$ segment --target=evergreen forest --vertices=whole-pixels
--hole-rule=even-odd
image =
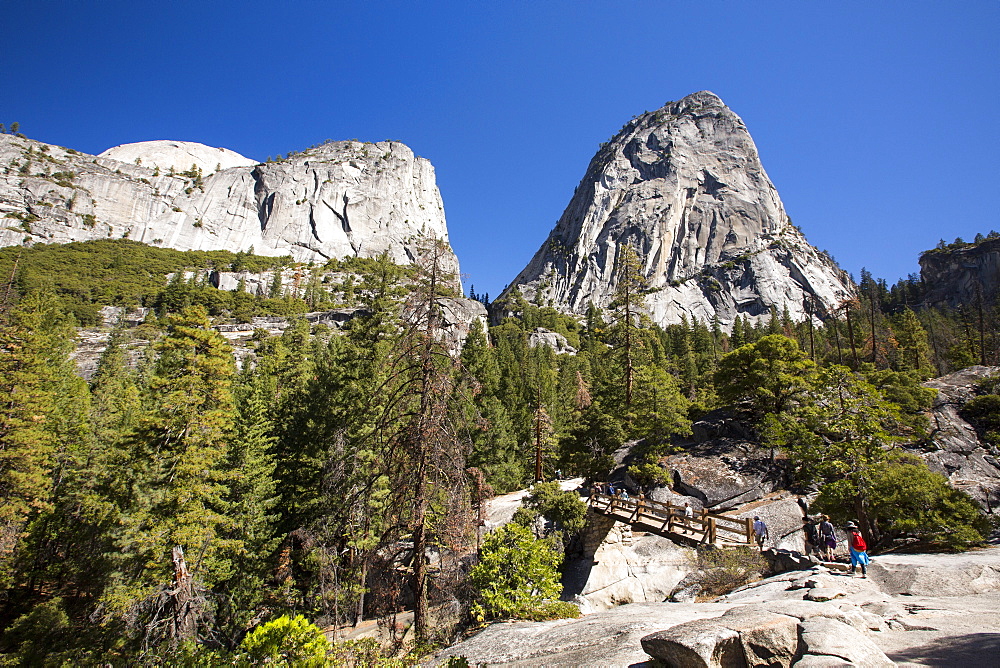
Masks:
[[[977,504],[926,467],[918,453],[936,447],[928,412],[935,394],[921,382],[974,364],[1000,365],[1000,312],[982,304],[951,310],[920,307],[917,278],[891,286],[863,271],[857,296],[819,323],[795,321],[777,309],[755,323],[739,318],[727,333],[715,321],[654,325],[644,311],[646,286],[634,252],[624,247],[614,303],[576,318],[514,294],[489,304],[490,323],[475,322],[460,349],[441,338],[441,298],[455,296],[456,280],[442,269],[445,247],[428,242],[412,266],[397,266],[384,257],[311,266],[245,253],[171,251],[122,240],[0,249],[0,385],[0,665],[252,665],[280,659],[294,665],[406,665],[453,637],[454,628],[496,618],[542,619],[575,614],[559,598],[558,569],[582,525],[582,501],[539,483],[510,526],[486,536],[479,531],[488,498],[557,477],[605,481],[622,460],[637,493],[672,483],[662,459],[686,449],[694,423],[709,415],[728,415],[745,423],[795,491],[820,491],[815,506],[836,518],[856,518],[874,550],[908,539],[926,549],[961,550],[982,543],[993,528]],[[102,306],[148,309],[138,328],[114,327],[93,375],[85,381],[73,360],[79,326],[99,326]],[[994,377],[964,409],[985,442],[1000,447],[1000,387]],[[357,640],[329,643],[319,629],[344,629],[379,618],[402,638],[394,653]],[[288,319],[282,334],[255,331],[238,367],[232,344],[214,327],[267,315]],[[267,288],[220,290],[210,280],[215,272],[270,272]],[[312,323],[302,314],[347,306],[358,310],[340,329]],[[560,335],[576,353],[559,353],[531,337],[540,327]],[[405,611],[412,621],[392,627],[394,616]]]

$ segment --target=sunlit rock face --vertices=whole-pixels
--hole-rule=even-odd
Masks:
[[[525,269],[515,278],[507,292],[518,289],[528,298],[581,314],[591,302],[600,307],[609,305],[615,290],[622,246],[630,243],[638,254],[651,291],[645,303],[653,319],[662,325],[695,318],[708,323],[716,317],[723,328],[729,328],[736,317],[767,318],[772,307],[798,320],[831,312],[855,290],[850,278],[830,258],[810,245],[786,214],[776,190],[761,165],[757,150],[742,120],[713,93],[703,91],[634,118],[596,154],[557,225]]]
[[[125,237],[145,243],[182,250],[250,250],[263,255],[291,255],[296,261],[319,261],[350,256],[374,257],[386,252],[395,263],[408,264],[429,239],[448,240],[444,211],[432,165],[399,142],[364,143],[353,141],[328,143],[277,162],[259,164],[231,151],[187,142],[152,141],[114,147],[98,157],[10,135],[0,135],[0,242],[2,246]],[[449,249],[444,268],[457,274],[458,261]]]
[[[234,167],[251,167],[257,164],[256,160],[248,158],[228,149],[207,146],[201,143],[163,140],[155,140],[121,145],[103,151],[98,157],[112,159],[122,162],[142,165],[151,168],[157,168],[165,172],[172,169],[176,172],[188,171],[194,165],[206,174]]]

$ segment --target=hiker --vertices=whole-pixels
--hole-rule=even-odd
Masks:
[[[626,489],[622,489],[620,493],[620,496],[622,500],[627,500],[630,498],[628,493]]]
[[[821,522],[819,526],[819,532],[821,541],[820,546],[825,560],[830,562],[834,561],[834,552],[837,546],[837,541],[834,528],[827,515],[821,515]]]
[[[844,527],[848,534],[847,540],[849,549],[851,568],[851,574],[855,575],[857,566],[860,565],[862,578],[867,578],[867,565],[871,562],[867,552],[867,545],[857,526],[853,521],[849,521]]]
[[[761,520],[759,516],[754,516],[753,529],[758,547],[762,552],[764,542],[769,538],[768,529],[765,523]]]
[[[805,554],[807,557],[813,554],[820,555],[820,541],[818,529],[814,520],[807,516],[803,518],[803,528],[805,548]]]
[[[692,520],[694,519],[694,509],[692,508],[690,503],[684,503],[684,533],[687,533],[689,528],[693,533],[694,528]]]

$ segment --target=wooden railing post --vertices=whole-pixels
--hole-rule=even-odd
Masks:
[[[754,544],[753,520],[749,518],[745,518],[745,524],[746,544]]]
[[[709,538],[708,543],[715,544],[717,540],[716,521],[714,517],[708,517],[708,536]]]
[[[644,512],[645,506],[645,502],[644,495],[640,494],[637,501],[636,518],[635,522],[641,521]]]

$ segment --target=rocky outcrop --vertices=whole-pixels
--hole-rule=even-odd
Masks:
[[[577,351],[575,348],[569,345],[567,339],[561,334],[538,326],[536,329],[528,334],[528,345],[533,348],[540,346],[546,346],[552,349],[558,354],[564,354],[575,355]]]
[[[937,249],[924,252],[919,258],[921,280],[926,290],[923,301],[930,306],[943,306],[955,308],[963,306],[976,307],[980,302],[987,311],[1000,300],[1000,237],[986,240],[966,248],[954,249]]]
[[[77,343],[71,356],[81,376],[90,381],[95,372],[101,355],[106,348],[113,328],[120,327],[132,328],[142,323],[151,309],[141,308],[130,310],[109,306],[101,309],[102,327],[79,329]],[[485,306],[476,300],[453,298],[440,298],[438,302],[442,316],[436,335],[453,351],[460,350],[473,322],[477,320],[485,324],[487,315]],[[242,368],[243,364],[254,355],[251,339],[259,330],[271,336],[280,335],[292,322],[291,318],[272,316],[254,316],[248,322],[215,324],[214,329],[230,342],[238,367]],[[369,313],[358,306],[306,313],[298,316],[314,327],[318,325],[338,329],[355,317]],[[131,364],[135,365],[150,342],[143,339],[132,339],[125,344]]]
[[[666,600],[677,585],[697,564],[695,550],[659,536],[631,531],[630,526],[612,521],[612,528],[603,530],[603,540],[592,550],[585,549],[583,556],[568,559],[563,569],[564,598],[571,599],[586,613],[610,609],[623,604],[661,601]],[[605,516],[592,512],[588,517],[588,525],[609,520]]]
[[[529,298],[581,314],[591,302],[603,308],[613,300],[623,245],[630,244],[637,251],[650,291],[645,302],[654,321],[662,325],[678,322],[682,316],[707,322],[715,318],[727,329],[737,316],[746,316],[752,321],[767,317],[772,306],[800,321],[812,313],[823,315],[855,291],[850,279],[829,257],[813,248],[792,224],[760,162],[757,150],[742,120],[715,95],[704,90],[634,118],[594,156],[583,179],[552,233],[507,291],[519,290]]]
[[[717,512],[731,509],[762,498],[766,494],[779,488],[781,483],[781,472],[771,461],[769,453],[751,442],[722,437],[711,439],[689,447],[682,453],[668,456],[662,460],[662,464],[671,473],[674,489],[699,501],[698,505]]]
[[[932,449],[916,451],[927,463],[932,470],[947,475],[953,486],[966,492],[985,508],[995,512],[1000,503],[1000,453],[979,439],[976,430],[961,417],[960,411],[965,404],[975,396],[975,385],[984,378],[1000,372],[1000,367],[973,366],[951,374],[928,381],[923,385],[938,390],[931,413]]]
[[[185,250],[253,251],[262,255],[288,255],[301,262],[353,256],[372,257],[385,253],[397,264],[409,264],[427,239],[448,240],[442,201],[431,164],[399,142],[364,143],[353,141],[328,143],[274,163],[256,164],[231,152],[180,142],[146,142],[116,147],[97,157],[11,135],[0,135],[0,242],[2,246],[125,237],[153,245]],[[446,270],[458,274],[457,260],[449,250],[444,264]],[[161,163],[173,165],[178,159],[187,163],[183,169],[157,166]]]
[[[971,581],[947,576],[957,571],[973,574],[977,563],[981,570],[1000,560],[1000,547],[961,555],[876,556],[866,579],[834,574],[821,566],[802,571],[785,573],[752,583],[714,601],[702,603],[634,603],[586,615],[576,620],[498,623],[457,644],[440,651],[430,663],[438,666],[452,657],[464,657],[470,665],[553,666],[606,665],[642,665],[650,655],[674,666],[891,666],[893,660],[921,665],[990,665],[981,658],[994,656],[1000,620],[995,613],[1000,599],[996,585],[969,586]],[[914,582],[945,583],[933,596],[922,596],[904,587],[896,598],[896,586],[877,572],[877,563],[897,572],[904,564]]]

